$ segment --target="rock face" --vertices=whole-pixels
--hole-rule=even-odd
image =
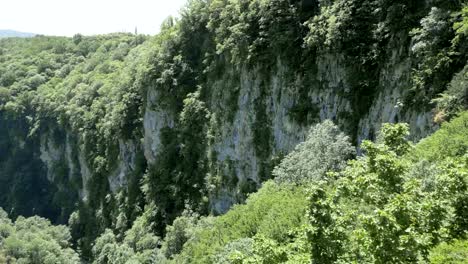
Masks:
[[[44,164],[47,170],[47,178],[50,182],[55,184],[59,190],[66,191],[72,191],[68,189],[76,189],[79,195],[79,198],[86,201],[88,197],[88,189],[86,185],[91,176],[91,171],[88,166],[83,154],[76,146],[75,140],[69,132],[62,133],[58,136],[53,135],[55,131],[43,132],[40,141],[40,159]],[[79,182],[78,186],[71,186],[68,184],[73,182]]]
[[[404,89],[410,86],[411,61],[408,57],[404,57],[404,47],[399,50],[393,50],[390,58],[383,68],[379,78],[379,82],[382,88],[373,103],[367,115],[362,117],[359,123],[358,130],[358,139],[360,143],[364,139],[374,139],[377,131],[379,131],[381,124],[388,122],[392,123],[399,122],[405,122],[409,124],[412,139],[415,140],[421,139],[437,129],[437,125],[433,121],[433,112],[422,110],[416,111],[414,107],[408,107],[403,104]]]
[[[46,134],[41,138],[40,153],[41,151],[40,157],[41,161],[46,165],[47,169],[47,179],[53,183],[55,176],[53,172],[54,166],[56,163],[61,162],[62,157],[67,156],[63,147],[65,146],[56,145]]]
[[[391,122],[409,122],[413,140],[417,140],[429,134],[437,128],[432,121],[432,112],[414,110],[403,105],[403,93],[409,82],[411,68],[409,59],[396,52],[385,66],[379,77],[379,89],[373,100],[367,113],[355,121],[345,118],[346,113],[353,113],[350,100],[344,95],[351,89],[347,78],[348,72],[343,56],[334,54],[323,56],[317,59],[316,68],[304,74],[309,75],[306,82],[303,75],[297,74],[278,60],[275,70],[265,74],[257,70],[231,69],[222,77],[216,80],[211,80],[210,92],[207,104],[211,106],[212,118],[216,119],[212,143],[208,147],[208,153],[214,153],[215,160],[214,165],[216,173],[236,177],[238,183],[236,187],[221,187],[209,201],[214,212],[223,213],[234,203],[242,199],[239,193],[240,185],[245,181],[253,182],[258,187],[262,183],[261,170],[264,162],[286,154],[304,139],[311,124],[328,119],[334,120],[347,132],[354,132],[358,143],[365,139],[374,139],[382,123]],[[144,120],[145,143],[144,150],[149,163],[154,162],[157,158],[157,153],[160,142],[159,136],[163,127],[173,127],[174,119],[170,111],[165,111],[157,106],[158,94],[150,91],[147,99],[148,104]],[[307,91],[306,100],[318,110],[312,122],[306,124],[297,122],[291,118],[290,110],[299,100],[304,99],[298,90],[302,85]],[[266,155],[260,154],[255,136],[257,122],[266,123],[266,129],[261,136],[267,139],[268,145],[259,146],[267,151]],[[232,95],[232,90],[238,93],[231,117],[224,117],[228,107],[226,103]],[[258,120],[258,110],[263,107],[266,115],[265,120]],[[232,82],[232,76],[237,76],[236,80]]]
[[[45,133],[41,136],[40,147],[40,159],[44,164],[47,170],[47,179],[51,182],[56,184],[60,190],[68,188],[77,190],[80,200],[87,201],[89,196],[89,189],[88,185],[93,173],[90,167],[83,151],[76,146],[76,140],[68,131],[61,135],[64,138],[55,139],[51,132]],[[132,140],[125,141],[121,139],[117,139],[119,148],[118,159],[116,162],[116,166],[108,176],[107,179],[110,191],[114,193],[127,184],[127,176],[130,175],[135,168],[137,154],[140,150],[138,145]],[[78,186],[70,186],[69,183],[78,182]],[[59,168],[65,168],[64,170]]]
[[[149,163],[154,163],[156,159],[158,154],[158,150],[161,145],[160,133],[162,128],[169,127],[173,127],[175,118],[172,113],[163,109],[157,104],[158,98],[158,93],[153,89],[148,89],[147,96],[147,103],[145,107],[144,123],[144,153],[145,157]]]
[[[269,176],[273,166],[299,143],[304,140],[311,125],[327,119],[332,120],[355,139],[356,145],[365,139],[375,139],[382,123],[389,122],[409,122],[413,140],[418,140],[438,128],[432,121],[433,113],[404,104],[405,89],[410,86],[412,63],[407,46],[396,44],[390,51],[386,61],[380,68],[374,94],[369,98],[352,98],[353,88],[352,78],[359,79],[352,70],[353,66],[348,57],[338,52],[319,55],[310,66],[297,69],[277,58],[274,66],[266,70],[259,65],[253,67],[226,65],[221,75],[209,77],[203,83],[204,101],[210,114],[209,119],[206,152],[202,154],[209,163],[207,175],[224,179],[231,183],[213,186],[209,199],[209,204],[213,212],[224,213],[233,204],[245,199],[245,192],[255,191]],[[127,185],[130,175],[136,170],[137,156],[144,156],[147,165],[156,164],[162,154],[162,129],[178,127],[179,114],[169,105],[159,103],[165,99],[156,87],[146,87],[142,132],[143,138],[126,139],[116,138],[118,148],[114,164],[106,176],[109,189],[114,194]],[[79,179],[79,198],[86,201],[89,195],[88,183],[93,176],[93,171],[83,151],[76,147],[75,138],[79,136],[64,132],[60,141],[54,140],[51,133],[41,134],[40,158],[47,169],[47,179],[52,182],[65,178],[71,181]],[[57,164],[66,163],[65,176],[56,175],[64,171],[57,169]],[[355,104],[368,105],[365,111],[357,112]]]
[[[357,143],[365,139],[374,139],[382,123],[389,122],[409,122],[413,139],[417,140],[432,132],[437,127],[432,123],[432,112],[411,110],[403,105],[402,100],[404,89],[409,82],[411,68],[409,59],[404,59],[396,52],[385,66],[379,77],[379,88],[368,112],[359,119],[356,124],[344,117],[353,111],[350,100],[344,94],[351,89],[347,77],[348,73],[343,56],[334,54],[318,57],[315,68],[303,74],[296,73],[278,60],[275,69],[266,74],[259,70],[237,69],[229,69],[220,79],[210,80],[209,95],[207,103],[210,107],[213,136],[207,150],[213,161],[211,172],[236,179],[237,185],[219,187],[210,198],[210,206],[214,212],[221,213],[226,212],[230,206],[244,198],[240,190],[246,183],[252,184],[258,188],[263,181],[262,174],[267,164],[291,151],[297,144],[305,139],[309,127],[314,123],[328,119],[335,120],[347,133],[356,128]],[[147,94],[143,126],[143,141],[116,139],[119,147],[115,169],[108,175],[108,183],[111,191],[115,193],[127,184],[128,176],[135,168],[136,156],[142,151],[148,164],[154,164],[160,154],[161,144],[161,129],[174,127],[176,118],[174,113],[158,104],[158,91],[149,88]],[[47,179],[54,183],[58,177],[56,167],[60,163],[67,163],[67,179],[71,181],[77,176],[81,183],[78,191],[80,199],[86,201],[89,193],[87,183],[92,176],[92,172],[82,151],[76,148],[70,133],[65,133],[63,142],[55,142],[49,133],[41,136],[40,158],[47,168]],[[308,122],[299,122],[291,117],[290,111],[300,101],[305,99],[306,103],[315,106],[313,116],[308,116]],[[259,146],[257,140],[260,135],[267,143]],[[256,131],[259,125],[265,126],[260,132]],[[299,89],[305,89],[306,94],[301,94]],[[264,116],[258,115],[263,110]],[[232,106],[226,105],[230,101]]]
[[[136,160],[136,156],[139,150],[137,145],[132,141],[124,141],[119,138],[119,151],[117,167],[114,171],[109,178],[109,184],[110,190],[115,194],[119,189],[127,184],[127,178],[126,176],[130,174],[135,168]]]

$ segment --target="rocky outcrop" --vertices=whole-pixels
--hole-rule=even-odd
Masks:
[[[217,173],[237,178],[237,188],[222,186],[210,200],[211,207],[218,212],[225,212],[234,202],[239,201],[239,189],[242,182],[253,181],[258,187],[261,183],[260,170],[264,157],[259,157],[257,152],[254,131],[257,125],[256,120],[260,106],[259,101],[264,103],[269,133],[269,146],[264,148],[269,150],[267,160],[286,154],[304,139],[311,124],[328,119],[333,120],[346,130],[356,129],[357,141],[360,142],[365,139],[374,139],[382,123],[409,122],[413,140],[417,140],[427,135],[436,129],[436,125],[432,122],[432,113],[403,106],[404,89],[408,88],[411,68],[409,59],[405,57],[402,50],[395,52],[383,69],[378,79],[379,87],[367,113],[356,120],[345,118],[353,113],[350,100],[346,95],[351,89],[348,79],[349,72],[343,55],[330,54],[317,58],[316,68],[305,73],[307,79],[278,61],[275,70],[265,74],[259,70],[229,69],[222,78],[210,81],[208,104],[216,120],[213,129],[213,142],[209,147],[208,153],[214,153]],[[160,141],[161,128],[174,126],[174,118],[170,111],[166,111],[157,105],[157,92],[149,90],[147,101],[147,106],[144,121],[145,142],[144,147],[148,162],[152,163],[156,160]],[[301,98],[300,88],[306,89],[308,103],[318,109],[313,123],[301,124],[292,119],[289,111]],[[230,118],[226,118],[226,111],[231,111],[226,103],[232,96],[233,91],[238,93]],[[232,76],[238,78],[233,83]]]
[[[119,148],[118,163],[116,170],[108,177],[110,190],[115,194],[120,188],[124,187],[127,183],[127,175],[130,175],[135,168],[136,158],[137,154],[140,150],[138,146],[135,142],[131,141],[126,141],[119,139]]]
[[[168,127],[173,127],[175,118],[170,111],[166,111],[158,105],[158,92],[154,89],[148,89],[145,109],[144,122],[143,121],[144,127],[144,153],[145,157],[149,163],[154,163],[156,159],[161,145],[161,141],[160,137],[161,133],[161,129]]]
[[[364,139],[375,139],[382,123],[389,122],[409,122],[413,140],[418,140],[438,128],[432,121],[432,113],[424,108],[405,105],[404,96],[410,84],[412,64],[407,45],[395,41],[389,49],[387,60],[379,67],[374,96],[367,98],[352,98],[353,84],[351,78],[356,79],[354,66],[346,55],[339,52],[320,53],[309,65],[298,69],[285,62],[278,56],[276,64],[266,70],[262,65],[252,66],[236,66],[226,63],[220,75],[210,76],[200,85],[204,87],[204,100],[210,114],[208,129],[206,152],[202,154],[210,162],[207,174],[228,180],[229,184],[218,184],[212,191],[209,203],[214,212],[225,212],[232,204],[246,198],[242,189],[258,188],[269,175],[269,171],[276,162],[304,140],[311,125],[330,118],[354,138],[357,145]],[[166,128],[176,128],[179,116],[172,106],[161,102],[166,101],[156,87],[145,87],[146,91],[142,131],[143,139],[128,139],[116,138],[118,152],[112,161],[113,165],[107,176],[110,192],[115,193],[127,185],[129,175],[135,170],[136,157],[143,154],[148,165],[156,164],[163,150],[162,131]],[[93,176],[93,171],[85,155],[73,139],[79,136],[67,131],[60,142],[55,142],[50,132],[41,136],[40,157],[47,169],[47,178],[52,182],[56,181],[56,166],[61,163],[66,163],[67,179],[71,181],[77,176],[80,180],[79,197],[86,202],[89,194],[87,184]],[[356,113],[356,104],[368,105],[364,112]],[[299,107],[300,119],[292,114]]]
[[[68,187],[69,188],[75,188],[75,186],[63,186],[64,184],[74,182],[80,182],[80,187],[76,190],[83,201],[88,201],[89,193],[88,183],[93,175],[92,171],[85,156],[84,151],[77,147],[75,139],[70,132],[64,133],[58,143],[50,131],[41,135],[40,154],[40,158],[46,167],[47,175],[47,179],[51,182],[56,184],[60,188]],[[127,176],[131,174],[135,167],[137,153],[141,150],[138,144],[131,140],[125,141],[121,139],[117,139],[119,148],[118,159],[116,162],[116,168],[107,177],[111,192],[115,193],[127,184]],[[65,171],[60,168],[66,168]]]

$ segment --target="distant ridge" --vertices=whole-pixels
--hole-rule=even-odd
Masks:
[[[29,37],[33,37],[37,34],[31,33],[22,32],[11,30],[4,30],[0,29],[0,38],[17,37],[21,37],[25,38]]]

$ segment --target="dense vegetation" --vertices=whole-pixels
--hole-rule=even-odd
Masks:
[[[81,263],[78,254],[70,247],[71,234],[66,226],[55,226],[51,225],[50,221],[36,216],[30,218],[18,217],[13,223],[8,217],[5,211],[0,208],[0,263],[37,263],[50,264],[65,263],[76,264]]]
[[[454,263],[463,263],[466,259],[462,257],[467,251],[466,243],[453,241],[456,239],[466,239],[468,224],[468,168],[466,152],[468,147],[468,113],[466,112],[451,123],[445,124],[440,131],[415,146],[406,140],[407,128],[402,124],[384,126],[378,142],[374,143],[368,141],[363,143],[366,154],[348,162],[347,166],[338,172],[332,172],[311,181],[301,168],[304,162],[314,158],[309,153],[301,152],[303,145],[287,157],[279,167],[290,164],[293,158],[296,162],[291,168],[290,179],[295,181],[302,176],[305,180],[300,186],[283,183],[268,182],[255,194],[250,196],[245,205],[235,207],[225,215],[214,218],[199,219],[189,226],[175,225],[168,234],[169,239],[175,233],[184,233],[186,237],[182,242],[186,241],[180,252],[176,251],[167,261],[172,263],[310,263],[311,258],[314,263],[411,263],[430,260],[436,264],[447,258],[453,258]],[[309,139],[304,145],[318,140],[323,144],[332,144],[336,142],[333,138]],[[442,245],[431,252],[432,248],[442,242],[454,242],[453,246]],[[446,151],[443,159],[433,159],[442,149]],[[330,125],[325,123],[316,127],[322,129]],[[314,153],[328,154],[333,152],[322,153],[319,148]],[[445,145],[446,141],[453,142],[450,146]],[[316,155],[314,159],[320,159],[321,155]]]
[[[423,0],[403,1],[373,0],[192,0],[181,12],[180,19],[168,18],[157,36],[118,34],[95,36],[11,38],[0,39],[0,204],[13,220],[0,210],[0,259],[28,263],[78,263],[76,251],[83,260],[94,263],[307,263],[384,263],[464,261],[468,223],[468,112],[468,6],[462,1]],[[389,62],[408,68],[408,75],[398,81],[398,89],[403,90],[398,107],[408,111],[432,111],[441,130],[414,145],[406,124],[384,125],[375,141],[358,141],[358,125],[387,83],[379,81],[388,72]],[[257,175],[239,176],[244,164],[230,158],[218,159],[219,145],[226,133],[222,128],[233,126],[245,101],[240,95],[245,76],[254,78],[253,107],[245,118],[249,120]],[[274,145],[272,97],[291,98],[285,119],[309,132],[304,141],[288,154]],[[170,121],[161,129],[156,158],[145,152],[145,115],[150,111],[161,114]],[[311,92],[331,91],[349,101],[349,107],[338,110],[332,120],[321,121],[320,108]],[[330,56],[342,65],[343,73],[327,69],[330,75],[343,75],[338,87],[332,86],[317,73]],[[211,203],[226,191],[232,201],[242,203],[220,216]],[[111,184],[111,177],[126,165],[123,185]],[[276,80],[272,75],[285,78],[278,95],[272,92]],[[49,221],[32,215],[39,215],[64,226],[52,226]],[[134,155],[125,156],[125,148],[131,148]]]
[[[250,196],[245,205],[236,206],[223,216],[206,217],[187,211],[169,226],[164,241],[152,234],[150,220],[156,208],[149,207],[134,223],[133,227],[122,236],[116,235],[110,230],[106,230],[95,242],[93,247],[94,263],[309,263],[311,259],[315,263],[386,263],[390,262],[405,263],[430,260],[431,263],[464,263],[468,249],[465,242],[455,239],[465,239],[468,231],[467,215],[468,201],[468,112],[464,112],[433,135],[423,140],[415,146],[406,140],[407,130],[405,124],[385,125],[377,143],[367,142],[362,143],[367,155],[350,161],[346,167],[319,177],[310,178],[302,169],[313,154],[329,155],[337,151],[332,148],[325,151],[310,146],[336,143],[336,128],[328,122],[316,126],[309,134],[327,131],[332,133],[322,138],[311,137],[302,144],[277,167],[278,172],[288,163],[291,171],[281,182],[267,182],[257,193]],[[0,258],[36,263],[77,263],[77,255],[69,247],[70,234],[65,227],[52,227],[49,221],[37,217],[26,219],[20,217],[13,223],[7,217],[5,212],[1,211],[1,223]],[[347,144],[346,139],[340,143],[345,154]],[[322,155],[315,155],[318,160]]]

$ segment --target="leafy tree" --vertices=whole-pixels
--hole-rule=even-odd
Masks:
[[[133,222],[133,226],[126,232],[123,241],[126,244],[135,252],[135,259],[142,263],[146,263],[150,262],[153,257],[155,253],[156,248],[160,247],[160,239],[154,234],[153,229],[154,223],[152,223],[151,211],[152,207],[149,207],[146,211]]]
[[[351,162],[345,170],[337,174],[338,179],[336,184],[328,185],[324,183],[311,189],[309,212],[310,224],[309,239],[312,246],[312,261],[316,263],[355,262],[389,263],[414,262],[427,259],[429,250],[439,242],[467,231],[467,226],[461,219],[465,217],[464,212],[457,208],[466,208],[467,182],[466,158],[448,159],[439,163],[434,178],[428,182],[424,177],[416,177],[410,161],[405,157],[411,149],[405,138],[408,134],[407,126],[399,124],[395,125],[383,125],[379,143],[363,142],[362,147],[367,155]]]
[[[65,223],[70,212],[77,210],[70,218],[74,246],[81,251],[84,261],[104,263],[212,262],[303,263],[312,254],[315,262],[412,262],[426,258],[429,249],[441,241],[465,236],[467,223],[466,172],[466,113],[454,118],[466,108],[467,8],[462,1],[424,0],[273,0],[192,0],[182,11],[179,19],[168,18],[161,27],[161,33],[153,37],[129,34],[112,34],[88,37],[77,34],[72,38],[40,36],[29,39],[1,39],[0,44],[0,202],[12,216],[37,214],[48,217],[54,222]],[[265,182],[260,191],[225,215],[216,217],[191,217],[181,214],[187,208],[202,214],[208,213],[209,196],[224,188],[236,188],[243,193],[254,192],[261,184],[238,179],[231,160],[221,165],[216,157],[216,142],[224,135],[218,130],[218,124],[229,127],[247,97],[239,98],[241,89],[258,86],[259,92],[249,93],[254,99],[253,143],[261,181],[271,178],[273,131],[269,117],[276,100],[295,103],[289,109],[290,121],[299,126],[305,126],[320,110],[312,103],[312,90],[329,92],[350,103],[351,111],[337,114],[355,140],[359,118],[367,114],[377,94],[386,89],[388,68],[402,70],[401,79],[395,85],[412,88],[403,92],[410,106],[433,107],[429,102],[436,97],[438,122],[455,118],[431,138],[422,141],[414,150],[405,139],[406,126],[385,126],[379,142],[362,144],[367,155],[345,164],[354,151],[347,138],[329,121],[312,128],[306,142],[298,146],[274,171],[277,183]],[[19,218],[14,222],[0,219],[0,263],[15,258],[23,262],[62,263],[61,251],[75,262],[66,230],[54,226],[64,237],[49,233],[49,224],[33,218],[32,223]],[[146,108],[165,112],[172,118],[171,125],[161,131],[161,146],[157,161],[147,166],[142,156],[143,116]],[[50,134],[57,139],[57,145],[71,147],[72,163],[62,159],[54,164],[52,181],[40,158],[42,138]],[[112,193],[108,179],[118,168],[122,143],[132,143],[140,157],[130,163],[129,184]],[[331,87],[320,71],[323,60],[340,63],[340,84]],[[89,180],[83,183],[78,180],[83,163],[89,170]],[[309,224],[304,213],[307,206],[305,189],[310,187]],[[87,184],[87,201],[81,201],[78,192]],[[256,78],[245,81],[245,72]],[[27,231],[23,225],[40,226]],[[155,234],[167,237],[162,243]],[[232,174],[220,180],[224,171]],[[247,196],[239,195],[239,202]]]
[[[199,216],[187,214],[181,216],[177,218],[173,221],[172,225],[167,226],[166,235],[164,241],[162,245],[161,250],[166,258],[170,258],[175,255],[179,254],[183,248],[184,244],[192,237],[193,228],[197,225],[198,219]]]
[[[437,105],[438,114],[435,117],[435,121],[439,122],[443,121],[448,118],[452,118],[465,109],[468,109],[468,69],[468,64],[463,70],[455,75],[450,83],[449,82],[448,88],[440,97],[433,100]]]
[[[117,243],[114,235],[111,230],[107,229],[100,237],[96,239],[95,244],[93,248],[94,259],[93,264],[125,264],[134,254],[133,250],[125,244],[119,244]]]
[[[105,264],[150,263],[154,263],[153,261],[156,255],[156,250],[159,245],[159,238],[152,233],[151,213],[151,207],[149,207],[143,214],[134,221],[132,228],[125,232],[123,239],[119,239],[115,235],[112,230],[108,229],[96,239],[92,250],[94,259],[93,263],[98,264]]]
[[[0,259],[6,263],[44,264],[65,264],[80,263],[78,255],[70,246],[71,235],[66,226],[53,226],[48,220],[38,217],[25,218],[20,216],[13,222],[9,220],[6,213],[0,207]]]
[[[277,182],[286,183],[302,184],[306,182],[323,180],[327,180],[327,173],[331,171],[338,171],[344,168],[346,164],[346,160],[352,157],[355,152],[354,148],[351,144],[349,138],[334,125],[332,121],[328,120],[311,128],[305,142],[301,143],[289,154],[285,157],[277,167],[273,170],[273,174]]]
[[[432,7],[429,13],[425,18],[421,19],[421,27],[414,29],[411,33],[413,37],[413,43],[412,50],[414,54],[418,59],[412,76],[413,82],[412,94],[414,95],[413,100],[426,100],[433,97],[433,95],[444,91],[452,78],[453,72],[457,72],[463,69],[466,64],[466,46],[467,36],[465,31],[466,17],[466,6],[459,12],[447,7],[442,6],[440,7]],[[461,13],[460,17],[457,13]]]

